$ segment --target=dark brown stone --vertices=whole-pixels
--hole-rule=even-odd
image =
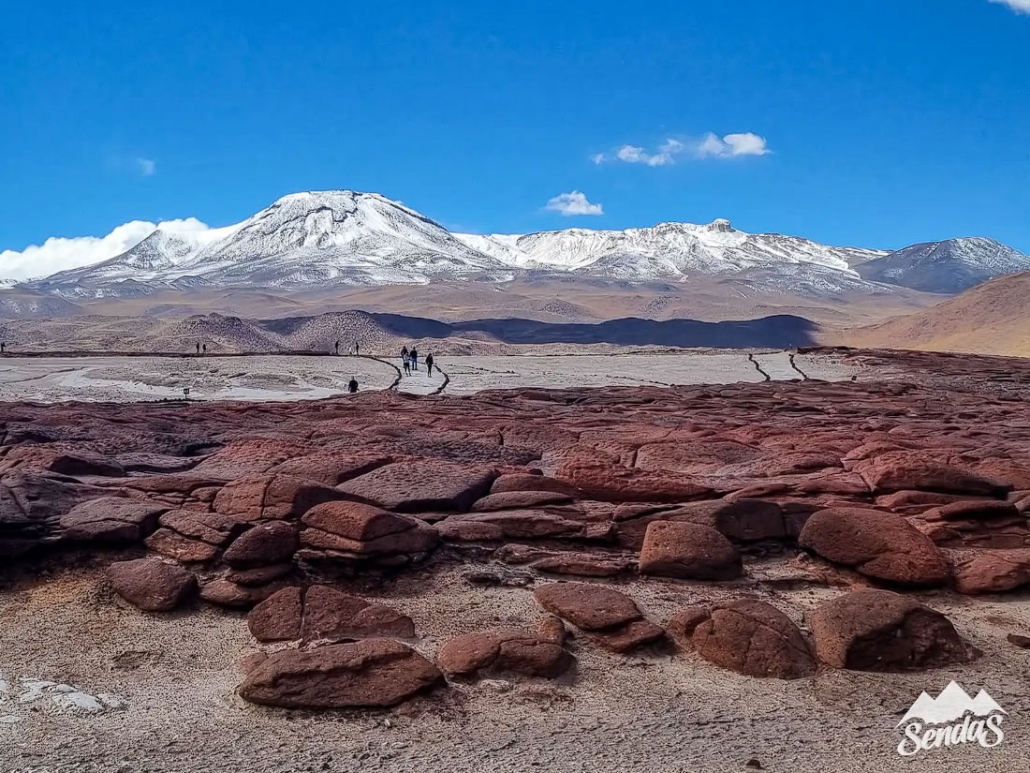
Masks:
[[[975,656],[945,616],[924,606],[914,599],[884,590],[860,590],[835,598],[810,613],[809,620],[818,659],[830,667],[864,671],[900,671],[942,667],[967,662]]]
[[[691,638],[694,649],[706,660],[720,666],[749,676],[794,679],[810,675],[816,670],[815,659],[807,642],[796,625],[779,610],[766,603],[755,600],[743,600],[714,607],[709,616],[696,625]]]
[[[986,551],[957,561],[954,567],[955,588],[958,592],[969,595],[1007,592],[1030,585],[1030,548],[1019,550],[996,550]]]
[[[643,645],[655,642],[663,638],[665,634],[664,629],[646,620],[641,619],[629,622],[621,626],[599,631],[591,631],[587,633],[588,638],[606,649],[618,653],[627,653]]]
[[[491,494],[477,501],[472,508],[473,512],[492,512],[508,510],[529,509],[546,506],[555,506],[562,505],[572,502],[572,498],[566,495],[553,492],[539,491],[516,491]]]
[[[642,619],[642,614],[633,600],[624,594],[606,586],[580,583],[553,583],[536,589],[534,595],[538,602],[548,611],[587,631],[618,627],[627,623]]]
[[[145,541],[147,548],[152,551],[185,563],[201,563],[213,560],[218,552],[218,548],[206,542],[185,537],[176,532],[166,528],[160,528],[148,537]]]
[[[157,528],[159,518],[168,508],[162,505],[149,502],[117,497],[103,497],[80,503],[61,518],[60,523],[65,539],[100,544],[129,544],[141,541]]]
[[[256,605],[249,613],[247,619],[248,628],[255,639],[261,642],[290,641],[300,639],[301,635],[303,612],[303,590],[297,587],[288,587],[278,591]]]
[[[799,538],[799,544],[832,562],[852,567],[863,575],[895,583],[919,586],[932,586],[946,583],[950,577],[950,567],[943,554],[928,537],[917,529],[902,516],[873,510],[840,507],[823,510],[814,514],[806,523]]]
[[[114,590],[127,601],[142,610],[154,612],[165,612],[173,610],[189,599],[196,590],[197,584],[194,575],[181,567],[154,559],[148,558],[114,563],[108,569],[108,578]]]
[[[253,703],[289,708],[379,708],[393,706],[440,683],[442,675],[434,665],[409,647],[388,639],[370,639],[354,643],[330,645],[306,651],[286,650],[274,653],[247,674],[239,690],[241,697]]]
[[[727,538],[714,529],[686,522],[656,521],[648,525],[639,561],[640,574],[700,580],[728,580],[738,578],[743,572],[741,556]]]
[[[234,540],[224,553],[223,558],[233,569],[246,569],[289,562],[298,546],[297,530],[293,525],[282,521],[271,521],[256,525]]]
[[[579,489],[565,481],[545,476],[519,473],[512,473],[499,476],[493,483],[490,490],[491,495],[513,492],[547,492],[565,496],[571,499],[583,499],[583,494]]]

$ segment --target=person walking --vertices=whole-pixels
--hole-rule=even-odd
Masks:
[[[202,345],[202,350],[204,355],[208,354],[207,353],[207,347],[206,343]]]
[[[418,355],[417,350],[413,347],[410,351],[411,366],[413,371],[418,371]]]
[[[201,346],[200,341],[196,342],[196,353],[199,357],[201,350]]]
[[[352,377],[348,384],[348,390],[352,395],[358,391],[359,386],[356,378]]]
[[[336,340],[335,345],[335,355],[339,357],[340,341]]]
[[[432,373],[434,364],[434,358],[431,352],[425,358],[425,364],[428,372],[428,376],[432,377]]]
[[[6,351],[6,342],[0,342],[0,354],[4,354]]]
[[[401,356],[402,360],[406,362],[408,361],[409,353],[407,346],[403,346],[401,352]]]
[[[403,358],[403,370],[405,376],[410,376],[411,372],[410,365],[410,359],[406,354]]]
[[[356,341],[354,345],[354,350],[355,356],[360,356],[360,344]]]

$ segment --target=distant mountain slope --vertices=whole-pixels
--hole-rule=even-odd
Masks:
[[[952,294],[959,293],[995,277],[1030,270],[1030,257],[992,239],[984,238],[959,238],[943,241],[913,245],[889,254],[857,265],[858,272],[864,279],[898,285],[927,292]]]
[[[854,329],[845,334],[844,341],[853,346],[943,351],[1022,356],[1030,355],[1030,273],[1026,272],[992,280],[967,291],[956,297],[918,313],[896,318],[877,325]]]
[[[75,316],[84,313],[81,308],[65,299],[58,297],[54,297],[18,287],[0,286],[0,319],[41,318],[54,318]]]
[[[29,290],[83,302],[107,298],[143,298],[171,291],[224,290],[271,290],[291,293],[354,286],[388,286],[572,278],[624,286],[661,282],[685,285],[713,279],[734,282],[723,290],[729,295],[741,288],[746,296],[780,294],[838,300],[847,294],[898,294],[898,287],[950,292],[991,277],[1030,267],[1030,259],[989,239],[963,239],[908,248],[894,253],[850,247],[832,247],[798,237],[767,233],[749,235],[722,219],[703,225],[667,223],[621,231],[576,228],[519,235],[452,234],[438,223],[401,204],[374,193],[325,191],[288,194],[243,222],[220,229],[201,230],[164,225],[123,254],[94,265],[61,273],[25,285]]]

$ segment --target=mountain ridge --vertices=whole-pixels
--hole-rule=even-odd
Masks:
[[[989,239],[975,239],[972,246],[960,239],[912,246],[909,253],[824,245],[801,237],[770,233],[752,234],[735,229],[729,220],[718,219],[706,224],[663,222],[650,227],[619,230],[570,229],[522,234],[454,234],[427,216],[380,194],[340,190],[290,193],[242,222],[219,229],[157,229],[123,254],[87,267],[61,272],[24,286],[70,300],[104,297],[139,297],[163,288],[242,287],[289,289],[309,287],[411,285],[448,281],[508,282],[517,277],[574,276],[629,283],[664,281],[687,284],[700,277],[726,277],[756,294],[778,291],[832,298],[848,292],[879,293],[925,281],[929,269],[938,284],[961,288],[1003,272],[1030,269],[1030,258]],[[927,260],[918,249],[941,244]]]

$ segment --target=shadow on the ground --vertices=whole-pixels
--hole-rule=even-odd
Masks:
[[[781,348],[814,345],[817,325],[808,319],[792,315],[779,315],[741,321],[706,322],[686,319],[659,321],[635,318],[626,318],[591,324],[579,323],[572,324],[550,323],[524,319],[484,319],[449,323],[428,319],[394,314],[372,313],[372,317],[385,329],[401,338],[436,338],[441,339],[473,333],[486,334],[502,342],[512,344],[593,344],[602,343],[636,346],[654,345],[663,346],[732,348],[767,347]]]

